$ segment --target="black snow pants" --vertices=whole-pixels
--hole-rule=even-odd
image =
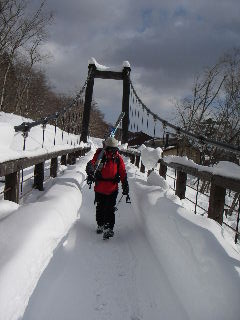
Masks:
[[[104,226],[107,228],[113,229],[114,228],[115,220],[115,208],[118,191],[115,191],[115,192],[109,195],[107,195],[95,192],[95,202],[97,203],[96,210],[96,217],[97,225],[100,226]]]

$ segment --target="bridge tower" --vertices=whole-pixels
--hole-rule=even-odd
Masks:
[[[88,134],[91,110],[92,98],[93,94],[94,80],[96,78],[106,79],[121,80],[123,81],[122,110],[125,114],[124,118],[122,122],[122,143],[128,143],[128,136],[129,114],[129,104],[130,88],[130,84],[129,80],[131,69],[129,64],[126,60],[123,64],[122,71],[100,70],[96,67],[95,60],[91,59],[88,66],[88,80],[86,89],[85,94],[85,99],[83,117],[82,122],[81,141],[87,142],[87,138]]]

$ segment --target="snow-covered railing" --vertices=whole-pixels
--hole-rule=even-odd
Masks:
[[[50,177],[54,178],[57,176],[58,168],[58,157],[61,157],[60,163],[65,166],[68,164],[72,165],[76,163],[76,158],[83,156],[90,150],[90,146],[82,147],[71,147],[56,151],[44,153],[40,155],[29,157],[25,157],[0,163],[0,177],[5,176],[5,185],[4,190],[0,193],[4,194],[4,199],[12,201],[18,203],[19,199],[20,187],[22,192],[23,178],[23,169],[30,168],[28,167],[34,166],[34,175],[29,178],[33,178],[33,188],[43,191],[44,177],[44,173],[46,168],[44,168],[45,161],[50,160]],[[22,171],[22,177],[21,175],[22,182],[20,182],[20,171]]]
[[[160,164],[159,173],[166,181],[168,167],[176,170],[175,194],[181,199],[185,199],[186,195],[187,179],[188,175],[195,176],[198,180],[198,186],[200,180],[210,182],[210,193],[207,213],[209,218],[213,219],[220,224],[225,224],[235,232],[235,242],[237,242],[238,237],[240,234],[238,231],[240,211],[240,199],[238,199],[239,203],[239,207],[237,217],[236,229],[223,222],[223,218],[225,203],[226,190],[234,191],[236,194],[240,194],[240,166],[232,163],[231,168],[224,170],[221,166],[217,168],[198,165],[191,160],[186,159],[186,157],[170,156],[159,159],[158,163]],[[134,151],[133,149],[130,150],[121,150],[122,154],[129,157],[132,164],[134,164],[139,168],[141,172],[145,173],[145,167],[141,158],[141,152],[138,150]],[[197,188],[197,195],[199,191]],[[196,200],[197,203],[197,196]]]

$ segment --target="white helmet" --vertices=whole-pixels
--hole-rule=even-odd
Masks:
[[[105,141],[105,146],[108,147],[117,148],[118,146],[118,141],[113,137],[108,137]]]

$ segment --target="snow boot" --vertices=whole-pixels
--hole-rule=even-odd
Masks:
[[[110,229],[105,229],[103,235],[103,240],[105,240],[109,239],[109,238],[114,236],[114,231],[113,230],[109,228]]]
[[[102,234],[104,229],[104,226],[99,226],[98,224],[96,231],[97,234]]]

